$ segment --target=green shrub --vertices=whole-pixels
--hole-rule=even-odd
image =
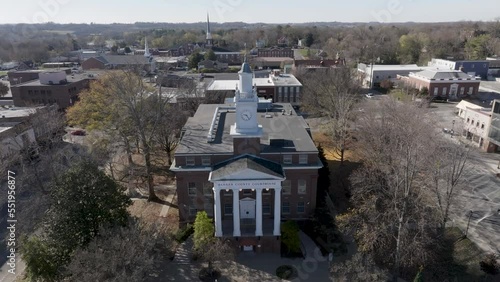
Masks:
[[[179,243],[186,241],[189,236],[194,233],[194,230],[193,225],[189,224],[188,223],[185,227],[181,228],[176,232],[175,236],[175,240]]]

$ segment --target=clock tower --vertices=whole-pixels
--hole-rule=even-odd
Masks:
[[[235,94],[234,100],[236,109],[236,120],[235,124],[231,126],[231,135],[234,137],[260,137],[262,134],[262,126],[258,124],[257,116],[258,98],[256,91],[253,85],[253,72],[245,57],[245,61],[242,65],[241,69],[239,72],[239,80]]]

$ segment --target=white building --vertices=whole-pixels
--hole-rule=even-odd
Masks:
[[[485,150],[488,143],[484,141],[489,139],[488,138],[489,129],[491,121],[491,108],[486,108],[466,101],[462,101],[456,106],[458,109],[458,115],[462,120],[462,136],[470,140],[474,143],[479,147]]]
[[[425,69],[428,67],[420,67],[415,64],[405,65],[369,65],[360,63],[362,64],[358,64],[358,71],[362,76],[363,81],[363,85],[371,88],[371,86],[378,86],[382,81],[386,80],[390,80],[395,81],[398,76],[408,76],[412,72],[417,72]]]

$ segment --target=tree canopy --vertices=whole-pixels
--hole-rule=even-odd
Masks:
[[[124,188],[120,186],[97,167],[93,162],[84,161],[71,168],[54,182],[51,188],[51,206],[46,216],[44,229],[42,235],[27,238],[21,248],[21,252],[26,262],[28,275],[35,279],[41,278],[51,281],[61,275],[62,267],[70,262],[73,253],[77,248],[85,246],[96,237],[103,226],[122,226],[126,224],[129,216],[127,208],[131,203],[130,199],[124,194]]]

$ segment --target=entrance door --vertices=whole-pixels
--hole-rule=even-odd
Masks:
[[[246,198],[241,200],[240,201],[240,218],[243,219],[253,219],[255,218],[256,204],[255,200],[250,198]]]

